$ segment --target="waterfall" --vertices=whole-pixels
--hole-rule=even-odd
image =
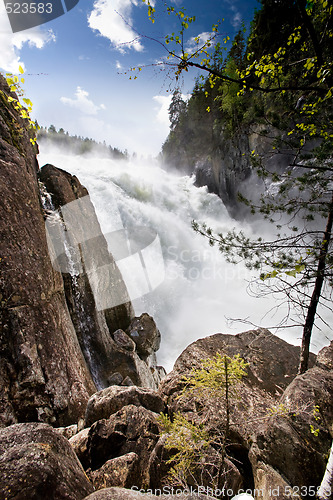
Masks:
[[[79,266],[77,260],[77,251],[72,247],[67,234],[66,228],[59,211],[54,206],[51,195],[43,182],[39,181],[39,188],[42,205],[49,222],[56,224],[61,232],[62,246],[66,260],[63,270],[66,269],[66,273],[63,273],[66,300],[84,357],[88,366],[93,380],[98,390],[103,388],[99,373],[99,368],[91,354],[91,336],[94,326],[85,311],[84,304],[84,297],[82,297],[82,287],[79,282],[80,276]]]
[[[151,287],[141,296],[131,297],[136,315],[147,312],[153,316],[161,332],[162,338],[161,348],[157,354],[158,362],[170,370],[176,358],[189,343],[213,333],[236,333],[252,327],[228,321],[228,318],[245,318],[255,324],[265,327],[278,324],[286,312],[281,307],[274,311],[274,316],[264,314],[277,304],[273,299],[268,297],[257,299],[248,295],[246,287],[252,275],[242,263],[235,265],[226,262],[216,247],[211,247],[208,241],[191,228],[191,220],[201,221],[221,232],[235,228],[244,230],[250,235],[253,229],[232,219],[220,198],[208,192],[206,187],[196,188],[193,178],[162,170],[157,162],[115,160],[90,156],[75,156],[42,146],[39,159],[40,165],[50,163],[75,175],[88,190],[110,250],[117,260],[113,247],[114,239],[112,235],[124,232],[129,236],[138,228],[145,228],[158,235],[163,255],[163,274],[160,261],[154,276],[157,258],[150,259],[150,267],[146,264],[146,270],[159,286]],[[292,330],[279,330],[278,335],[291,343],[299,343],[299,332]],[[132,269],[133,275],[142,271],[139,257]]]

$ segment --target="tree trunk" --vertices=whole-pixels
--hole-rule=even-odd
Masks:
[[[324,476],[319,489],[317,493],[318,500],[333,500],[333,442],[332,442],[329,459],[328,460]]]
[[[317,67],[321,66],[324,64],[321,46],[319,41],[314,27],[311,21],[311,17],[307,14],[306,7],[306,0],[295,0],[298,7],[302,21],[310,37],[317,59]]]
[[[333,196],[332,199],[327,221],[325,232],[323,238],[319,256],[315,283],[310,302],[307,310],[307,314],[303,330],[302,341],[298,374],[302,374],[308,369],[308,365],[310,345],[310,341],[318,304],[321,295],[324,278],[326,262],[326,258],[331,237],[333,217]]]

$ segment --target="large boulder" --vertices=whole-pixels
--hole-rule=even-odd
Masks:
[[[230,420],[229,435],[226,447],[227,455],[240,472],[243,482],[243,487],[253,489],[254,485],[254,478],[252,468],[256,466],[251,454],[251,461],[248,453],[255,436],[260,434],[263,427],[269,421],[271,413],[277,407],[284,392],[296,376],[299,362],[299,348],[291,345],[275,336],[267,330],[262,328],[235,335],[218,334],[196,341],[184,350],[176,362],[173,371],[162,380],[159,391],[167,403],[170,415],[180,412],[193,422],[199,423],[202,418],[198,413],[203,410],[202,401],[196,400],[191,395],[183,395],[182,391],[185,385],[184,376],[188,376],[192,370],[201,367],[202,360],[213,357],[218,353],[227,355],[231,357],[238,354],[248,363],[247,374],[240,382],[230,404]],[[210,398],[205,403],[205,423],[208,430],[222,436],[226,426],[226,410],[223,398]],[[270,452],[274,455],[273,439],[270,443]],[[312,354],[310,360],[312,366],[316,358]],[[163,450],[159,450],[159,454],[163,456]],[[271,464],[268,460],[265,464]],[[283,444],[282,440],[278,443]]]
[[[156,324],[152,317],[146,313],[142,313],[140,317],[137,317],[132,320],[127,330],[128,334],[134,342],[135,342],[138,354],[144,359],[158,350],[160,346],[161,338],[160,332],[157,328]]]
[[[252,438],[252,434],[262,425],[262,421],[267,417],[267,410],[276,404],[285,389],[297,374],[299,355],[299,348],[291,345],[264,329],[260,328],[235,335],[216,334],[197,341],[186,348],[176,361],[172,372],[163,379],[158,392],[167,400],[170,414],[179,411],[188,413],[191,418],[196,418],[197,408],[191,398],[179,397],[185,385],[183,377],[189,375],[193,369],[201,367],[202,360],[213,357],[216,353],[225,354],[231,357],[238,354],[249,364],[247,368],[247,376],[243,378],[238,388],[238,397],[234,399],[234,405],[238,408],[231,414],[231,429],[241,444]],[[225,416],[225,409],[217,406],[220,402],[210,401],[209,421],[222,420]],[[311,354],[311,364],[315,357]]]
[[[91,481],[96,490],[103,488],[115,486],[117,487],[130,488],[134,485],[142,484],[141,483],[139,464],[139,459],[136,453],[131,452],[107,461],[103,464],[101,468],[93,471],[89,470],[87,471],[87,475]]]
[[[157,414],[144,408],[133,405],[129,405],[112,415],[107,419],[103,419],[94,423],[90,429],[87,446],[90,465],[92,471],[99,469],[109,460],[130,453],[135,453],[138,457],[138,487],[148,483],[148,466],[149,458],[159,437],[159,430],[156,418]]]
[[[0,497],[9,500],[45,500],[81,500],[94,491],[93,487],[87,478],[81,465],[67,440],[47,424],[35,423],[24,423],[13,425],[0,430],[0,468],[1,472],[0,491]]]
[[[94,394],[89,400],[87,406],[85,418],[85,426],[88,427],[98,420],[106,419],[124,407],[130,405],[141,406],[155,413],[160,413],[165,411],[166,407],[160,395],[152,389],[133,386],[129,387],[112,386]]]
[[[270,498],[270,488],[280,486],[285,483],[289,488],[280,488],[281,498],[287,498],[291,487],[296,491],[302,492],[307,491],[309,495],[319,486],[323,477],[331,444],[331,436],[333,420],[333,373],[332,369],[333,361],[333,342],[322,350],[319,354],[315,365],[303,374],[296,377],[286,389],[280,399],[276,413],[258,431],[250,451],[250,456],[253,467],[256,488],[262,489],[264,500]],[[265,478],[265,471],[269,465],[272,478],[269,485]]]

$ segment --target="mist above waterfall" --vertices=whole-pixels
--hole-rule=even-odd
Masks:
[[[193,219],[207,224],[220,232],[235,228],[242,229],[251,235],[253,228],[243,225],[231,218],[219,197],[208,192],[206,187],[195,187],[193,178],[165,171],[155,162],[115,160],[91,156],[76,156],[42,145],[39,160],[40,166],[50,163],[75,175],[88,190],[104,233],[112,248],[112,234],[125,228],[129,236],[137,228],[146,228],[158,234],[163,257],[163,271],[160,265],[157,270],[161,283],[149,292],[132,300],[136,315],[147,312],[153,316],[162,335],[161,347],[157,354],[158,362],[170,371],[175,360],[185,347],[199,338],[216,333],[238,333],[251,327],[235,322],[230,322],[228,318],[245,318],[254,324],[266,327],[277,325],[287,311],[282,307],[277,308],[274,298],[266,297],[258,299],[248,295],[246,288],[253,275],[242,263],[235,265],[227,263],[216,247],[210,247],[208,240],[193,231],[190,223]],[[276,334],[291,343],[299,343],[301,329],[280,330]],[[314,334],[313,345],[317,350],[326,342],[320,331]],[[150,271],[153,277],[156,262],[152,262]],[[132,273],[139,272],[134,266]]]

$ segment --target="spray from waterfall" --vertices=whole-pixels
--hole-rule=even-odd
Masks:
[[[157,354],[158,362],[170,370],[177,356],[194,340],[216,333],[237,333],[247,328],[243,324],[229,322],[227,318],[243,318],[262,327],[279,324],[286,311],[276,307],[276,301],[268,297],[258,299],[249,296],[246,290],[247,284],[253,277],[243,264],[234,265],[226,262],[216,247],[210,247],[208,241],[193,231],[191,225],[192,220],[203,221],[221,233],[233,228],[245,230],[250,236],[253,229],[232,219],[220,198],[208,192],[206,187],[196,188],[193,178],[163,170],[157,162],[139,162],[70,155],[63,153],[58,150],[42,147],[39,161],[41,166],[48,162],[75,175],[88,190],[104,234],[112,251],[113,233],[124,229],[130,235],[139,228],[147,228],[158,235],[163,255],[163,281],[154,289],[132,300],[137,315],[147,312],[153,316],[162,334],[161,348]],[[278,335],[291,343],[299,343],[300,332],[292,330],[279,330]],[[161,275],[161,267],[157,268],[152,258],[147,271]],[[323,344],[323,337],[319,334],[313,339],[319,349]],[[139,272],[139,266],[134,266],[132,274]],[[274,314],[265,314],[273,308]]]
[[[88,317],[84,309],[79,281],[80,271],[77,260],[77,252],[72,246],[69,240],[64,222],[59,211],[55,207],[53,203],[51,194],[47,190],[46,185],[39,180],[39,187],[41,200],[43,208],[50,224],[55,224],[58,228],[62,228],[61,234],[62,238],[61,246],[63,248],[66,261],[63,268],[66,272],[63,276],[65,284],[66,297],[71,314],[73,322],[79,336],[80,343],[83,354],[90,371],[93,380],[98,390],[104,388],[99,375],[99,370],[91,354],[91,334],[93,325],[91,325]]]

